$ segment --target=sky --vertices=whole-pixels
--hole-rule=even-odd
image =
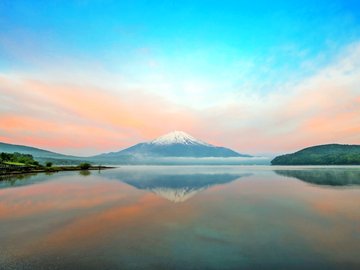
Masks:
[[[174,130],[182,130],[206,142],[231,148],[242,153],[257,154],[274,154],[295,151],[308,146],[331,143],[360,144],[360,1],[226,1],[135,1],[37,1],[1,0],[0,5],[0,142],[28,145],[68,154],[87,155],[119,150],[143,141],[148,141]]]

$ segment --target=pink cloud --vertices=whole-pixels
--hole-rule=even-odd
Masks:
[[[293,151],[306,146],[333,142],[355,144],[360,143],[360,44],[355,44],[341,53],[338,59],[312,76],[294,85],[288,84],[284,89],[263,95],[254,93],[250,96],[239,92],[234,98],[226,101],[221,100],[211,108],[197,109],[187,104],[180,105],[176,98],[171,100],[160,92],[153,92],[140,88],[124,88],[120,86],[116,89],[82,86],[75,83],[58,83],[33,78],[29,75],[0,75],[0,139],[5,142],[31,145],[74,154],[93,154],[105,151],[114,151],[145,140],[149,140],[172,130],[183,130],[208,142],[233,148],[241,152],[255,153]]]
[[[163,98],[141,92],[120,94],[95,88],[87,88],[71,85],[52,84],[33,80],[13,80],[0,77],[0,95],[12,104],[7,108],[1,108],[1,114],[0,118],[1,126],[0,131],[6,142],[28,144],[58,150],[75,148],[77,153],[80,148],[99,151],[114,150],[125,147],[144,139],[152,138],[173,129],[182,129],[189,130],[197,120],[182,107],[175,108]]]
[[[293,151],[307,146],[328,143],[337,143],[360,144],[360,104],[359,100],[360,94],[360,43],[344,55],[336,62],[320,71],[316,74],[283,91],[267,94],[262,97],[258,96],[256,100],[248,99],[244,95],[225,106],[214,107],[207,113],[203,115],[203,134],[209,134],[211,140],[223,143],[227,141],[227,145],[244,152],[270,152]],[[213,124],[218,124],[215,133],[208,132]]]

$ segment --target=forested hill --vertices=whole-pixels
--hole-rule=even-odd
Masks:
[[[322,145],[310,147],[306,148],[294,153],[278,156],[271,161],[271,165],[360,165],[360,145],[352,145],[330,144]]]
[[[33,147],[28,146],[11,144],[5,143],[0,142],[0,154],[1,152],[8,153],[13,153],[17,152],[18,153],[32,155],[37,161],[42,162],[50,161],[55,164],[78,164],[85,161],[82,161],[88,158],[75,157],[77,156],[75,156],[65,155],[49,151]]]

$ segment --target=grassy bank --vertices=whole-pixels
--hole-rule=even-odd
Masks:
[[[38,161],[34,159],[32,155],[19,153],[6,153],[2,152],[0,155],[0,176],[23,174],[46,172],[72,171],[99,170],[112,168],[114,167],[100,166],[101,165],[95,166],[91,164],[86,162],[81,163],[75,166],[53,166],[53,163],[49,161],[42,165]]]

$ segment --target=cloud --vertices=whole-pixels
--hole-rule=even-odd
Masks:
[[[250,94],[241,92],[233,97],[233,101],[211,109],[204,116],[202,129],[207,130],[211,128],[207,123],[217,123],[217,130],[211,136],[214,141],[219,142],[228,141],[236,150],[244,149],[250,151],[267,151],[271,152],[290,151],[311,145],[336,142],[343,143],[360,143],[360,105],[359,101],[360,95],[360,44],[356,43],[348,47],[336,57],[333,63],[320,70],[312,76],[300,81],[293,85],[289,85],[266,95],[256,93]]]
[[[114,151],[145,140],[149,140],[172,130],[183,130],[211,143],[227,146],[244,153],[252,154],[270,152],[292,151],[310,145],[335,142],[344,143],[360,143],[360,43],[354,43],[342,50],[329,64],[310,76],[301,80],[285,82],[276,89],[267,93],[255,91],[251,89],[227,89],[235,84],[219,81],[215,88],[211,84],[213,77],[205,84],[193,83],[192,78],[185,78],[176,90],[179,96],[185,91],[187,99],[182,99],[169,90],[173,85],[164,74],[158,74],[153,84],[124,78],[112,80],[117,76],[101,73],[83,71],[76,81],[77,75],[69,76],[69,72],[54,72],[51,77],[47,71],[43,75],[17,72],[0,74],[0,140],[11,143],[27,144],[73,154],[93,154],[105,151]],[[196,102],[187,102],[191,97],[191,93],[200,94],[205,97],[211,97],[212,103],[208,107],[196,106]]]
[[[6,106],[1,106],[1,122],[0,135],[10,143],[25,143],[48,147],[55,150],[65,149],[70,150],[74,148],[72,152],[78,152],[80,148],[100,151],[122,148],[148,137],[155,137],[159,134],[167,132],[169,128],[176,129],[180,126],[185,129],[189,129],[194,123],[192,116],[181,107],[176,108],[159,96],[150,95],[139,90],[135,93],[124,91],[117,93],[98,88],[81,87],[74,85],[66,84],[48,83],[30,79],[12,78],[0,76],[0,100]]]

